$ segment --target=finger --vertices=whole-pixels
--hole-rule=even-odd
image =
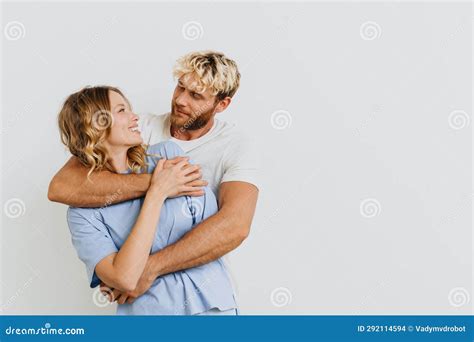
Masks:
[[[175,167],[179,170],[181,170],[188,162],[185,160],[183,160],[179,162],[173,167]]]
[[[166,159],[163,158],[159,160],[156,166],[155,171],[155,172],[159,172],[159,171],[163,170],[165,162],[166,162]]]
[[[188,163],[184,166],[190,165],[188,159],[190,158],[186,157],[177,157],[173,159],[170,159],[166,160],[165,164],[165,168],[173,166],[182,161],[186,161]]]
[[[200,165],[191,165],[188,167],[184,168],[184,175],[188,175],[193,173],[196,172],[200,172],[201,168]]]
[[[204,190],[199,190],[197,191],[190,191],[181,193],[177,196],[186,196],[199,197],[204,195],[205,194]]]
[[[101,286],[100,289],[101,292],[104,297],[108,297],[106,298],[110,301],[112,294],[113,288],[107,287],[104,283],[104,286]]]
[[[120,297],[119,299],[118,297],[117,303],[121,305],[122,304],[123,304],[127,301],[128,297],[126,294],[122,294]]]
[[[167,160],[174,165],[184,160],[187,161],[189,160],[189,157],[185,156],[178,156],[180,157],[176,157],[172,159]]]
[[[111,293],[111,300],[109,301],[113,302],[117,300],[120,296],[122,293],[122,292],[116,289],[114,289]]]
[[[180,188],[180,193],[190,193],[195,192],[202,191],[202,194],[204,194],[204,189],[196,188],[197,187],[192,187],[184,185],[184,186]]]
[[[186,168],[193,166],[191,165],[195,165],[196,164],[192,164],[188,161],[190,160],[187,160],[187,164],[184,164],[186,165],[182,168],[184,169],[188,169]]]
[[[134,297],[128,297],[127,302],[129,304],[130,304],[134,302],[136,298]]]
[[[208,182],[204,180],[200,179],[189,182],[189,183],[186,184],[186,186],[199,187],[203,187],[208,185]]]
[[[202,174],[199,172],[197,173],[193,173],[185,177],[184,179],[186,183],[187,184],[193,181],[194,181],[198,180],[202,178]]]
[[[112,291],[112,290],[114,290],[109,287],[104,284],[106,283],[101,283],[100,286],[100,291],[104,296],[108,295],[106,294]]]

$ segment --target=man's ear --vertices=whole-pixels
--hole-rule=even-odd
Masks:
[[[215,112],[218,113],[222,112],[229,106],[232,101],[231,97],[225,97],[224,99],[220,100],[217,106],[216,107]]]

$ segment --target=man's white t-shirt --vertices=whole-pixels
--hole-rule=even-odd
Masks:
[[[186,141],[177,139],[171,136],[170,129],[170,113],[162,115],[145,114],[139,116],[139,127],[145,144],[151,145],[165,141],[170,140],[178,144],[194,163],[201,165],[204,180],[208,181],[209,186],[218,198],[218,188],[221,183],[231,181],[239,181],[251,183],[258,188],[258,160],[255,147],[249,138],[233,124],[215,118],[213,127],[204,135],[197,139]]]
[[[197,139],[186,141],[177,139],[171,136],[170,127],[170,113],[162,115],[145,114],[139,115],[139,128],[145,144],[151,145],[165,141],[170,140],[178,144],[191,159],[193,163],[200,165],[202,170],[202,178],[208,182],[211,189],[218,199],[219,185],[224,182],[233,181],[240,181],[250,183],[258,187],[258,159],[256,147],[249,138],[233,124],[215,118],[212,128],[204,135]],[[224,259],[232,279],[234,290],[237,295],[237,285],[235,277],[230,266],[229,256],[227,254]]]

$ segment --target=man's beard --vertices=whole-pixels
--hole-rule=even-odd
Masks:
[[[176,106],[172,105],[172,112],[170,117],[171,125],[175,128],[181,130],[197,130],[203,127],[208,123],[211,118],[214,111],[214,107],[205,112],[200,112],[194,113],[184,118],[175,114],[176,110]]]

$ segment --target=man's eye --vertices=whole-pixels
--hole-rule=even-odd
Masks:
[[[199,99],[199,94],[195,93],[192,93],[192,95],[195,99]]]

